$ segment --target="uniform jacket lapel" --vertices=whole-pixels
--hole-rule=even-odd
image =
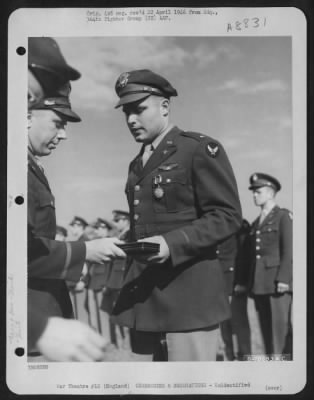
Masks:
[[[51,191],[48,181],[45,175],[41,169],[39,167],[31,155],[28,156],[28,161],[29,167],[32,171],[43,184]]]
[[[262,223],[260,225],[259,222],[259,217],[257,218],[255,227],[257,230],[261,228],[267,224],[273,217],[277,212],[279,209],[278,205],[277,207],[276,205],[264,219]]]

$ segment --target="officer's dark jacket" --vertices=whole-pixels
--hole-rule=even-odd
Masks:
[[[170,331],[196,329],[216,324],[230,316],[229,306],[223,280],[223,274],[217,258],[217,243],[237,231],[241,224],[241,212],[236,183],[232,169],[222,146],[216,141],[204,135],[183,131],[175,127],[165,136],[143,169],[140,154],[130,164],[126,190],[131,219],[131,238],[135,240],[155,235],[162,235],[167,242],[171,255],[170,260],[163,264],[145,265],[134,260],[129,268],[125,282],[114,310],[116,322],[145,331]],[[156,176],[159,183],[159,195],[156,195]]]
[[[30,350],[41,334],[47,322],[47,317],[54,316],[72,317],[72,306],[64,279],[79,280],[85,258],[86,251],[84,242],[60,242],[54,240],[56,232],[56,222],[54,197],[51,192],[48,182],[43,172],[37,164],[33,156],[29,153],[28,164],[28,229],[29,243],[34,243],[33,238],[39,238],[47,250],[45,256],[39,248],[36,255],[36,249],[33,245],[29,246],[28,257],[28,345]]]
[[[237,285],[247,286],[249,277],[250,265],[250,247],[249,236],[250,226],[248,222],[246,221],[237,233],[229,237],[218,245],[218,258],[221,264],[224,274],[228,294],[231,295],[233,291],[234,286]]]
[[[253,223],[250,233],[251,264],[250,279],[250,286],[252,294],[270,294],[275,293],[276,282],[280,282],[289,284],[292,291],[292,217],[288,210],[275,206],[260,225],[258,217]]]

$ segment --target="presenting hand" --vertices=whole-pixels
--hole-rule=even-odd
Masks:
[[[84,362],[98,361],[102,360],[104,355],[104,351],[107,343],[104,337],[101,336],[87,325],[77,320],[71,319],[66,319],[58,317],[50,317],[43,333],[37,342],[37,348],[48,361],[86,361]]]
[[[168,245],[163,236],[155,236],[151,237],[145,238],[141,240],[138,240],[138,242],[144,242],[157,243],[160,245],[160,249],[159,253],[153,255],[149,255],[145,256],[135,257],[138,261],[145,263],[156,263],[160,264],[165,262],[170,256],[170,253]]]
[[[284,283],[280,282],[277,282],[276,289],[277,293],[284,293],[289,291],[289,284]]]
[[[125,243],[117,238],[100,238],[102,239],[97,239],[85,242],[86,246],[86,260],[92,262],[96,263],[101,264],[112,259],[119,258],[125,258],[126,254],[118,247],[115,245]]]

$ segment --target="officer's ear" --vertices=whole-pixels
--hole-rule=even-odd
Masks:
[[[168,116],[170,111],[170,100],[166,98],[163,98],[160,104],[161,108],[162,115],[164,116]]]

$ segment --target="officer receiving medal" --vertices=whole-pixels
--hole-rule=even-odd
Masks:
[[[130,164],[126,187],[126,193],[130,211],[130,240],[157,243],[160,249],[157,254],[135,257],[130,260],[123,285],[113,311],[113,322],[130,328],[132,352],[140,361],[160,360],[160,345],[164,348],[162,357],[171,361],[215,361],[219,323],[230,317],[229,303],[224,287],[224,278],[217,256],[217,245],[241,227],[241,210],[235,178],[230,164],[222,145],[218,141],[203,134],[185,131],[172,124],[170,120],[170,98],[178,95],[177,91],[167,79],[148,69],[124,72],[117,80],[115,89],[119,99],[116,108],[122,109],[129,129],[136,142],[142,145],[139,153]]]

